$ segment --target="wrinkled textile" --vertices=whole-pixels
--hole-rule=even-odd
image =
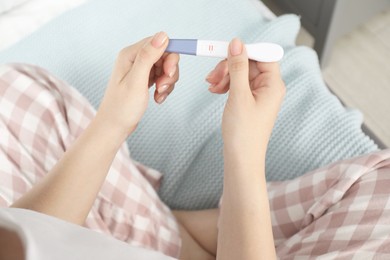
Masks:
[[[384,150],[337,162],[288,181],[268,183],[272,222],[277,254],[280,259],[390,259],[390,188],[390,150]],[[84,130],[94,113],[87,101],[75,90],[40,69],[26,65],[0,66],[0,205],[6,207],[26,192],[49,171],[79,134]],[[169,210],[159,199],[153,186],[158,188],[160,173],[131,160],[124,145],[114,161],[106,180],[88,217],[86,224],[88,228],[107,234],[133,245],[146,247],[177,257],[180,247],[180,241],[176,222]]]
[[[278,258],[284,259],[390,259],[390,150],[383,150],[366,155],[338,162],[323,168],[319,169],[290,181],[269,183],[268,186],[274,235]]]
[[[45,176],[77,137],[87,126],[95,113],[90,105],[76,90],[37,67],[22,65],[0,66],[0,200],[0,206],[7,207],[25,193],[36,183]],[[157,187],[161,174],[130,159],[126,144],[124,144],[116,155],[106,179],[84,225],[93,230],[108,234],[120,240],[125,241],[132,245],[153,249],[174,257],[178,257],[180,246],[180,240],[177,223],[167,206],[162,203],[153,187]]]
[[[23,244],[24,260],[101,260],[116,259],[114,260],[133,259],[171,260],[176,259],[167,256],[154,250],[150,250],[136,246],[132,246],[114,238],[62,220],[57,218],[29,210],[17,208],[0,208],[0,231],[4,228],[15,233],[19,237]],[[1,237],[2,241],[6,241],[6,239],[12,239],[12,235],[9,234]],[[8,260],[13,260],[17,258],[1,258]],[[2,242],[2,250],[5,249]]]

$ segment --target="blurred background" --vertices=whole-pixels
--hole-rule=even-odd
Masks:
[[[328,87],[348,107],[358,108],[364,115],[364,130],[377,138],[376,142],[385,147],[390,147],[390,17],[390,0],[385,0],[262,0],[277,16],[287,13],[294,13],[301,16],[302,27],[297,40],[297,45],[304,45],[315,49],[319,57],[323,76]]]

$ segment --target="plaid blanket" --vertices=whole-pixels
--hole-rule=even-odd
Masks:
[[[75,90],[62,81],[55,78],[40,68],[22,65],[0,66],[0,198],[0,207],[7,207],[25,193],[47,173],[56,163],[65,151],[87,126],[95,113],[91,105]],[[112,164],[111,168],[98,196],[87,218],[85,226],[89,228],[109,235],[135,246],[140,246],[160,251],[174,257],[178,257],[181,242],[176,221],[169,209],[159,198],[154,187],[158,186],[161,174],[130,159],[126,144],[123,144]]]
[[[390,176],[390,150],[384,150],[337,162],[288,181],[268,183],[273,229],[278,257],[282,259],[378,259],[390,259],[390,202],[389,198]],[[84,98],[71,87],[39,68],[25,65],[0,66],[0,207],[7,207],[25,193],[51,169],[66,150],[88,124],[95,112]],[[174,257],[178,256],[180,249],[180,240],[177,224],[169,209],[161,202],[156,192],[161,177],[160,173],[131,160],[125,143],[115,158],[105,182],[87,219],[85,226],[134,245],[153,249]]]

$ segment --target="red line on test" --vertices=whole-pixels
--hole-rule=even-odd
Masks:
[[[209,45],[209,51],[213,51],[213,45]]]

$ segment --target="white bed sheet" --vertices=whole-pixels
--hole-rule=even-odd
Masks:
[[[134,246],[114,238],[56,218],[29,210],[14,208],[4,208],[0,210],[0,229],[8,230],[16,234],[22,242],[25,258],[27,260],[49,260],[53,259],[60,260],[78,260],[91,259],[98,260],[115,259],[119,260],[124,259],[142,259],[165,260],[174,260],[174,258],[169,257],[161,253],[144,248]]]
[[[0,15],[0,51],[9,47],[35,31],[40,27],[62,13],[78,6],[90,0],[58,0],[54,1],[50,0],[30,0],[24,4],[5,13]],[[251,0],[255,8],[259,11],[259,15],[271,20],[277,17],[259,0]]]
[[[80,5],[89,0],[55,0],[57,1],[49,0],[31,0],[7,12],[0,15],[0,51],[3,50],[27,36],[52,19],[64,12]]]

